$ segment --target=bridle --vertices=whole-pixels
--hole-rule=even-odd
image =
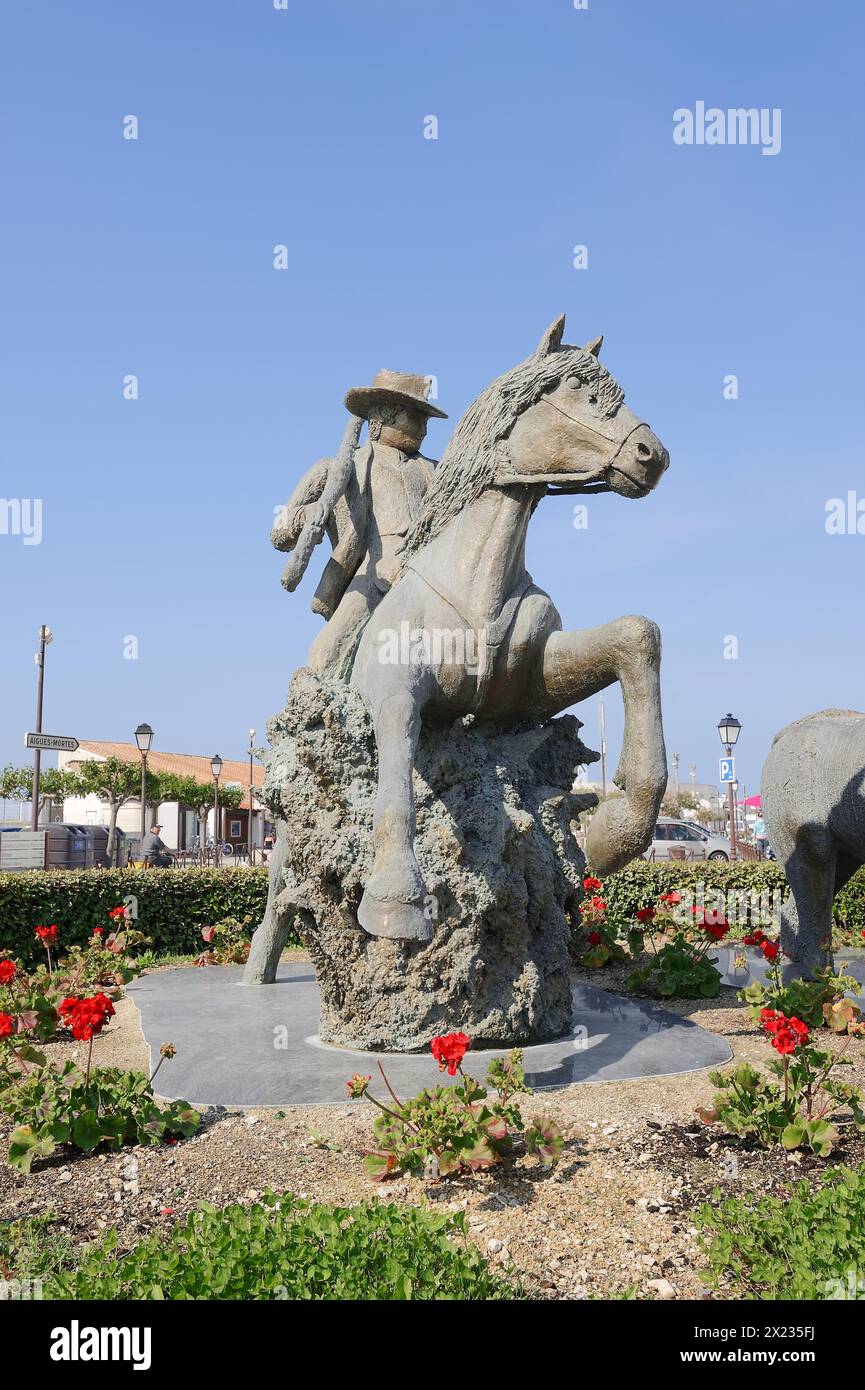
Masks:
[[[565,494],[610,491],[609,484],[599,481],[567,484],[560,474],[543,474],[527,475],[512,473],[500,475],[495,481],[498,486],[544,484],[548,487],[557,485],[556,491]],[[616,461],[627,443],[637,431],[645,425],[646,421],[638,421],[618,443],[615,437],[573,416],[548,395],[542,395],[539,403],[546,403],[567,419],[578,429],[602,439],[609,444],[617,446],[608,461],[603,465],[602,472],[606,473],[610,469],[620,472],[615,466]]]

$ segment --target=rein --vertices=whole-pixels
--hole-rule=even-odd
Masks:
[[[574,483],[570,487],[560,474],[547,474],[525,475],[511,473],[502,475],[495,480],[495,486],[546,484],[558,484],[561,492],[587,491],[591,488],[599,490],[609,490],[609,485],[602,483],[597,480],[583,484]],[[616,438],[576,418],[548,396],[541,396],[540,402],[548,404],[578,429],[602,439],[609,444],[616,444]],[[620,441],[607,462],[603,466],[600,472],[605,472],[614,466],[623,449],[634,433],[644,425],[645,421],[638,421]]]

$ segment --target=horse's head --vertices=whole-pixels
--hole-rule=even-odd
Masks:
[[[583,348],[563,344],[564,315],[546,332],[535,354],[488,385],[464,413],[437,467],[419,516],[403,544],[403,563],[444,529],[447,524],[489,487],[527,486],[541,492],[586,493],[612,491],[634,498],[648,495],[670,463],[667,452],[653,432],[624,405],[624,391],[598,359],[601,339]]]
[[[522,376],[516,419],[502,444],[504,455],[496,483],[546,484],[550,491],[572,493],[613,491],[630,498],[645,497],[657,484],[669,464],[669,455],[655,433],[624,404],[624,391],[598,360],[601,338],[580,349],[562,343],[564,315],[545,334],[533,359],[514,370]]]

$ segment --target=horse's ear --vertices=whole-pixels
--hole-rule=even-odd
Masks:
[[[599,358],[600,350],[604,340],[603,335],[601,335],[584,346],[584,350],[596,358]]]
[[[553,322],[543,335],[535,354],[538,358],[542,358],[559,349],[561,345],[565,326],[565,315],[563,314]]]

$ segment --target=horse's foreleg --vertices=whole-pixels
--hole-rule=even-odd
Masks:
[[[406,688],[393,690],[379,698],[374,707],[374,721],[378,755],[378,789],[373,818],[374,864],[358,910],[358,921],[369,934],[402,940],[429,941],[433,934],[430,918],[424,910],[426,892],[414,852],[415,812],[412,776],[421,720],[420,703],[416,692]]]
[[[610,872],[644,852],[650,842],[667,781],[667,767],[662,725],[659,675],[661,643],[658,627],[647,618],[626,616],[601,627],[580,632],[553,632],[547,640],[543,658],[543,690],[549,714],[557,713],[618,681],[621,685],[624,707],[624,734],[621,758],[614,780],[626,795],[606,801],[592,818],[588,838],[588,860],[598,872]]]

